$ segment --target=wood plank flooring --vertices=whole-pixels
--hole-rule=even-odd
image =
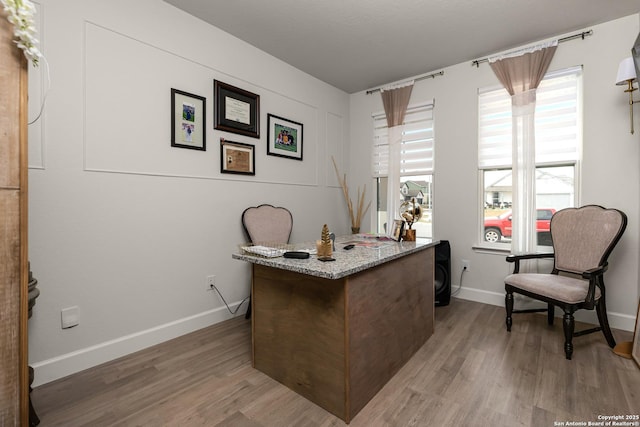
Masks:
[[[573,361],[564,358],[561,318],[553,328],[546,325],[546,314],[516,314],[511,334],[505,331],[503,308],[453,298],[449,306],[437,308],[435,333],[417,353],[351,422],[350,426],[554,426],[554,422],[595,422],[599,415],[640,415],[640,368],[631,360],[621,358],[612,353],[601,333],[575,338]],[[42,426],[232,426],[261,427],[305,426],[314,427],[345,426],[344,422],[251,367],[250,322],[239,317],[36,388],[31,395]],[[632,333],[613,330],[617,341],[631,341]]]

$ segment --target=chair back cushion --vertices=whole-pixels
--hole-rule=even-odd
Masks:
[[[550,226],[555,256],[555,268],[559,270],[574,273],[580,273],[604,265],[608,257],[624,232],[628,220],[624,213],[616,209],[608,209],[595,205],[588,205],[580,208],[568,208],[556,212],[552,218]]]
[[[242,215],[242,222],[246,233],[252,243],[257,244],[263,244],[267,243],[278,244],[288,243],[292,229],[293,223],[292,216],[289,210],[282,207],[275,207],[268,204],[264,204],[259,206],[247,208]]]

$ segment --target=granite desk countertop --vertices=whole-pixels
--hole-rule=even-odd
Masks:
[[[231,258],[252,263],[329,279],[339,279],[384,263],[428,248],[437,245],[439,241],[418,238],[416,242],[396,242],[392,240],[378,239],[374,237],[359,235],[349,235],[336,238],[335,249],[332,256],[336,261],[321,262],[314,253],[308,259],[285,258],[281,256],[271,258],[250,254],[239,249],[240,253],[233,253]],[[290,244],[286,246],[286,250],[315,250],[315,242],[296,244]],[[347,250],[342,249],[348,244],[355,244],[354,248]]]

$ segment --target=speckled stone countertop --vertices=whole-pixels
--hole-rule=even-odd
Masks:
[[[327,262],[319,261],[316,255],[312,253],[308,259],[296,259],[280,257],[269,258],[245,253],[234,253],[231,258],[257,264],[329,279],[339,279],[415,252],[423,250],[436,245],[438,242],[431,239],[418,239],[414,242],[398,242],[359,235],[350,235],[336,238],[335,245],[336,249],[331,256],[336,260]],[[286,250],[315,250],[315,243],[286,245]],[[351,243],[355,244],[355,248],[345,251],[343,247]],[[243,252],[240,248],[239,252]]]

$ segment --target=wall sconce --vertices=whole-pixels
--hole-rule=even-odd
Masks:
[[[639,102],[633,100],[633,92],[638,89],[633,86],[633,84],[637,79],[634,62],[632,57],[628,57],[620,62],[617,76],[616,85],[626,85],[627,87],[624,92],[629,92],[629,98],[631,134],[634,134],[633,107],[633,104]]]

